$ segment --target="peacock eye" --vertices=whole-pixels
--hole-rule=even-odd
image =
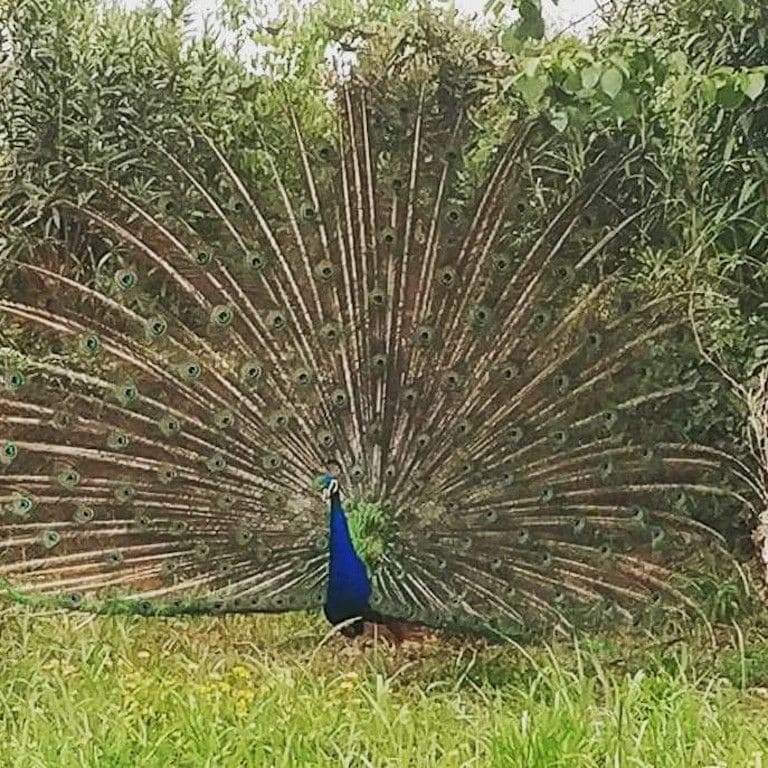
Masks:
[[[591,332],[587,334],[586,340],[587,344],[590,348],[595,349],[600,346],[601,338],[599,334],[595,332]]]
[[[120,269],[115,274],[115,280],[117,284],[121,289],[126,290],[131,288],[137,284],[137,277],[136,273],[128,269]]]
[[[479,330],[489,327],[491,319],[491,312],[490,308],[484,305],[476,305],[470,309],[469,320],[472,326]]]
[[[112,550],[106,554],[105,558],[105,562],[107,566],[115,568],[121,565],[123,561],[123,557],[122,553],[118,550]]]
[[[228,409],[221,409],[215,416],[215,422],[218,427],[224,429],[232,427],[235,422],[235,417],[233,412]]]
[[[214,307],[211,313],[211,323],[216,326],[223,327],[229,326],[233,322],[234,316],[234,312],[231,307],[224,305],[219,305]]]
[[[332,343],[338,340],[339,336],[338,330],[334,325],[329,325],[321,329],[321,334],[325,341],[329,343]]]
[[[243,260],[246,268],[255,271],[259,271],[263,270],[267,263],[266,257],[264,255],[257,253],[246,254]]]
[[[24,494],[18,494],[12,499],[10,506],[11,512],[17,516],[21,517],[25,517],[32,511],[33,505],[32,499],[28,496]]]
[[[271,311],[268,316],[268,325],[274,330],[278,331],[283,330],[287,324],[286,316],[280,311]]]
[[[140,530],[144,531],[148,530],[151,526],[152,521],[150,517],[145,513],[137,513],[134,518],[134,523]]]
[[[13,459],[17,457],[18,451],[17,447],[14,443],[8,442],[3,447],[3,456],[7,459]]]
[[[294,372],[293,377],[295,383],[301,387],[306,387],[313,383],[314,379],[312,372],[305,368],[299,368]]]
[[[159,474],[160,480],[165,483],[169,483],[176,479],[177,475],[176,471],[173,468],[167,467],[161,470]]]
[[[18,390],[24,385],[25,381],[25,377],[19,372],[12,372],[7,378],[10,389],[14,390]]]
[[[179,372],[184,379],[189,380],[195,380],[200,378],[202,373],[202,369],[199,363],[193,361],[189,361],[179,365]]]
[[[339,409],[343,408],[347,405],[348,401],[348,396],[345,390],[337,389],[332,392],[331,397],[331,401],[335,407]]]
[[[317,440],[321,447],[326,449],[331,447],[335,444],[335,439],[333,435],[330,431],[325,430],[321,430],[317,436]]]
[[[567,440],[567,433],[563,430],[558,430],[553,433],[553,439],[556,444],[561,445],[565,444]]]
[[[164,318],[157,316],[159,317],[150,318],[147,322],[147,334],[152,338],[158,338],[164,335],[167,330],[167,322]]]
[[[325,260],[317,264],[314,271],[317,278],[324,282],[329,282],[334,277],[335,271],[333,264],[329,261]]]
[[[61,540],[60,534],[54,530],[50,529],[42,532],[40,540],[43,547],[50,550],[57,546]]]
[[[121,399],[125,402],[128,403],[135,401],[138,397],[138,389],[133,385],[129,384],[123,386],[120,392]]]
[[[370,299],[373,305],[379,307],[384,305],[385,301],[385,296],[384,292],[379,289],[373,289],[370,294]]]
[[[127,447],[129,443],[129,440],[126,434],[122,432],[117,431],[111,433],[107,439],[107,443],[110,448],[117,450],[121,450]]]
[[[72,469],[66,469],[59,473],[58,478],[60,484],[65,488],[72,489],[78,485],[80,481],[80,477],[79,473]]]
[[[276,454],[267,454],[262,460],[262,464],[265,470],[274,470],[280,467],[282,462],[281,457]]]
[[[498,256],[494,261],[494,265],[496,270],[500,273],[505,273],[509,271],[511,266],[511,260],[502,256]]]
[[[207,466],[210,471],[215,473],[222,472],[226,467],[226,463],[225,459],[221,453],[216,453],[209,457],[206,463]]]
[[[382,354],[376,354],[372,359],[372,366],[376,371],[381,372],[386,368],[387,363],[387,359],[386,355]]]
[[[179,433],[181,428],[180,422],[174,417],[167,416],[160,419],[159,424],[161,431],[167,436],[172,436]]]
[[[261,366],[254,360],[247,360],[240,366],[240,379],[245,382],[252,384],[256,383],[261,377],[263,372]]]
[[[84,338],[83,345],[87,352],[93,353],[99,350],[100,346],[99,339],[94,335],[90,335]]]
[[[202,542],[195,545],[193,552],[195,556],[201,559],[207,558],[210,553],[210,546],[207,544]]]
[[[115,489],[114,494],[116,500],[121,503],[130,503],[135,497],[136,491],[130,484],[122,483]]]
[[[448,390],[453,391],[458,390],[460,387],[462,382],[462,378],[458,372],[454,371],[449,371],[444,374],[443,381],[444,385]]]

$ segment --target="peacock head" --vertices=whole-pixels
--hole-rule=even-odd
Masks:
[[[332,474],[327,473],[321,478],[320,485],[324,500],[329,501],[334,494],[340,494],[340,488],[338,479]]]

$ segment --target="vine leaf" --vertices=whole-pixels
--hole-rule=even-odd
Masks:
[[[624,79],[622,74],[616,67],[610,67],[601,74],[600,83],[601,88],[606,95],[613,99],[618,95],[622,88]]]

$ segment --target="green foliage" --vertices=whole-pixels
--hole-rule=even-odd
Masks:
[[[674,246],[665,252],[664,269],[683,278],[698,310],[705,346],[743,382],[768,361],[765,342],[768,337],[768,270],[764,257],[768,244],[768,200],[766,184],[768,141],[768,95],[766,91],[768,12],[764,4],[725,0],[704,4],[683,0],[662,4],[650,1],[632,5],[632,13],[605,33],[604,44],[637,46],[639,40],[653,52],[665,72],[663,83],[654,90],[646,119],[652,147],[663,181],[658,190],[665,212],[660,222],[666,240]]]
[[[718,674],[728,680],[732,685],[744,688],[768,688],[768,645],[763,641],[752,644],[747,648],[736,649],[724,653],[719,660],[717,667]]]
[[[743,585],[734,581],[729,582],[719,581],[708,577],[699,579],[693,584],[697,602],[708,618],[712,623],[728,623],[745,618],[754,607],[749,598],[744,592]]]

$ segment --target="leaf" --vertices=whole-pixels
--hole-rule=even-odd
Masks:
[[[727,139],[723,153],[723,159],[727,162],[729,162],[732,156],[733,150],[735,147],[736,142],[736,138],[732,133]]]
[[[621,56],[611,56],[611,64],[620,71],[625,78],[631,78],[631,69],[626,59]]]
[[[719,89],[717,93],[717,101],[719,105],[725,109],[731,110],[739,107],[743,102],[745,97],[743,93],[737,90],[732,83],[728,83]]]
[[[737,21],[741,21],[745,12],[745,5],[743,0],[723,0],[722,4],[726,12],[732,14]]]
[[[535,22],[541,20],[541,0],[518,0],[517,6],[518,11],[523,19],[533,21]]]
[[[517,36],[523,39],[532,39],[539,40],[543,38],[545,30],[544,22],[542,17],[540,15],[536,16],[524,17],[516,24],[516,32]]]
[[[583,87],[587,90],[591,90],[595,88],[600,79],[601,71],[599,65],[595,65],[584,68],[581,72],[581,80]]]
[[[672,70],[681,71],[685,69],[688,63],[688,59],[684,51],[672,51],[667,58],[667,63]]]
[[[581,89],[582,85],[582,81],[578,72],[570,72],[560,86],[560,88],[566,93],[573,95]]]
[[[506,28],[501,37],[501,46],[506,53],[517,54],[524,48],[524,41],[517,35],[515,25]]]
[[[755,101],[764,90],[766,81],[765,74],[761,72],[749,72],[740,82],[740,89],[751,101]]]
[[[549,121],[552,126],[558,133],[562,133],[568,126],[569,118],[568,113],[564,111],[554,111],[549,117]]]
[[[619,93],[613,101],[611,107],[614,114],[621,119],[630,119],[636,114],[637,108],[637,102],[633,95],[625,91]]]
[[[539,58],[534,57],[525,59],[523,66],[523,71],[526,76],[530,77],[534,77],[539,64]]]
[[[611,67],[603,72],[600,78],[600,86],[604,93],[612,99],[614,99],[622,89],[624,79],[622,74],[616,67]]]
[[[709,78],[704,78],[701,82],[701,95],[708,104],[713,104],[717,97],[717,85]]]
[[[549,78],[545,75],[538,75],[533,77],[523,76],[516,83],[517,89],[528,106],[534,106],[540,102],[549,84]]]

